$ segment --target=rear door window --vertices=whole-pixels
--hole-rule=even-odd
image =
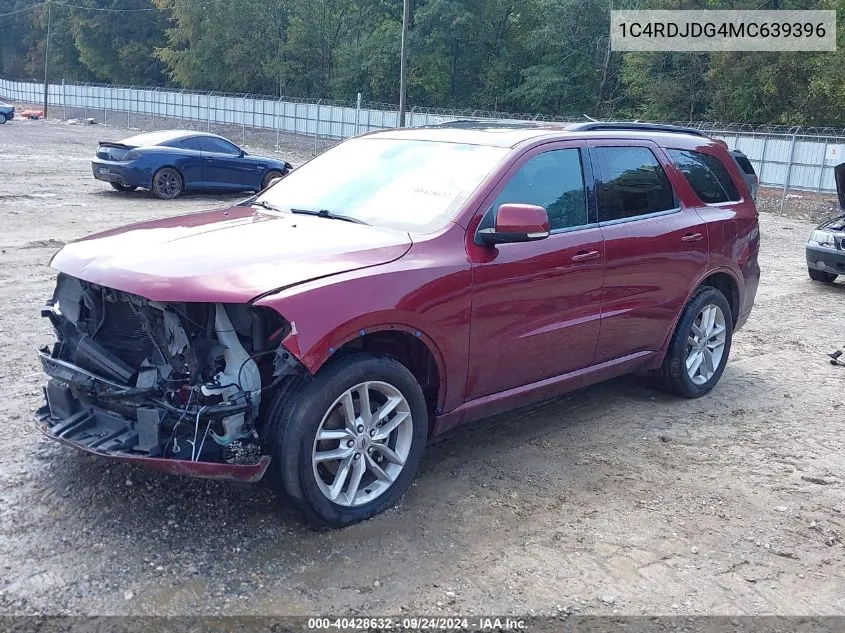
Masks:
[[[740,195],[728,171],[717,157],[700,152],[685,150],[669,149],[668,152],[674,160],[701,201],[710,204],[735,201],[740,200]]]
[[[599,222],[611,222],[676,209],[677,205],[671,183],[652,151],[646,147],[619,146],[615,147],[602,146],[591,149],[597,161],[597,197],[599,218]]]

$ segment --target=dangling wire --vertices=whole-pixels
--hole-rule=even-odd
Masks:
[[[209,407],[203,405],[198,411],[196,416],[195,429],[193,440],[191,443],[192,447],[192,452],[191,461],[196,461],[195,452],[196,454],[196,442],[198,434],[198,430],[200,417],[203,412]]]

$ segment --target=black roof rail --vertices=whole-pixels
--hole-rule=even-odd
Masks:
[[[469,118],[456,119],[428,125],[427,127],[450,128],[498,127],[504,128],[537,127],[554,127],[566,125],[566,123],[557,123],[541,121],[511,119],[490,119],[481,117],[473,119]]]
[[[585,122],[583,123],[576,123],[569,125],[567,129],[571,131],[644,131],[686,134],[695,136],[708,138],[708,135],[697,129],[667,124],[631,122]]]

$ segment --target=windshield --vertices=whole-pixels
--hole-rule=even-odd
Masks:
[[[292,172],[255,200],[283,210],[298,209],[329,212],[376,226],[394,228],[412,232],[429,232],[440,228],[450,221],[467,198],[509,150],[505,148],[441,142],[370,138],[365,137],[345,142],[316,157]]]

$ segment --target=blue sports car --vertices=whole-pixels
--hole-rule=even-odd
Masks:
[[[164,199],[172,199],[189,190],[259,191],[267,187],[273,180],[285,176],[293,167],[283,160],[251,155],[224,138],[213,134],[181,130],[169,130],[141,134],[116,142],[101,141],[92,164],[93,175],[96,179],[108,182],[118,191],[127,192],[140,188],[150,189],[155,196]]]
[[[9,104],[4,102],[0,101],[0,124],[5,124],[9,120],[13,119],[15,114],[15,108]]]

